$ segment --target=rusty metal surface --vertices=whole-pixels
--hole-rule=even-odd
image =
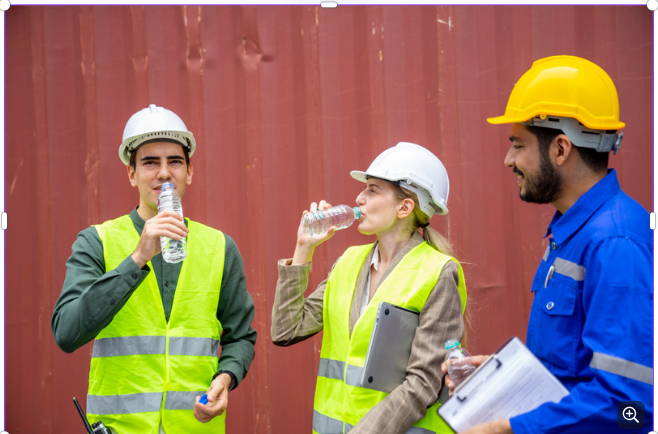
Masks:
[[[12,224],[6,234],[6,429],[13,434],[83,432],[70,398],[75,395],[84,406],[91,345],[67,355],[56,347],[49,327],[52,310],[60,291],[71,245],[81,228],[130,212],[138,199],[116,154],[126,120],[137,110],[155,102],[178,113],[198,140],[194,181],[184,201],[186,215],[231,234],[243,254],[249,289],[257,308],[254,326],[259,333],[255,360],[246,379],[230,396],[228,433],[309,433],[320,335],[288,349],[271,345],[269,329],[279,259],[292,256],[299,215],[311,201],[324,198],[333,203],[353,203],[361,186],[348,175],[351,169],[365,169],[378,153],[401,140],[421,143],[442,158],[450,177],[449,216],[433,218],[432,225],[448,235],[465,267],[472,316],[471,349],[478,354],[492,351],[512,334],[523,338],[532,298],[528,288],[545,247],[542,236],[554,210],[549,206],[535,206],[519,201],[514,175],[501,164],[508,145],[506,127],[488,125],[484,118],[501,114],[514,82],[537,58],[557,54],[576,54],[600,64],[616,83],[627,128],[621,153],[611,158],[624,190],[650,210],[652,194],[652,43],[652,13],[644,6],[343,6],[327,10],[310,6],[56,6],[12,6],[5,14],[6,69],[5,168],[6,201]],[[315,287],[347,246],[372,241],[352,228],[339,233],[315,254],[310,285]]]

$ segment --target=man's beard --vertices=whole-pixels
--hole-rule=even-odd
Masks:
[[[515,166],[513,170],[517,174],[524,176],[525,184],[525,188],[520,190],[519,196],[523,201],[542,204],[554,202],[561,192],[563,184],[563,179],[549,160],[547,153],[540,151],[540,169],[537,174],[530,178],[523,173],[521,173]]]

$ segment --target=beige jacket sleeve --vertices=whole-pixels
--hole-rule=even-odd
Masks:
[[[272,314],[271,336],[274,344],[280,346],[288,346],[300,342],[313,336],[323,329],[323,299],[327,281],[329,277],[320,283],[314,292],[305,299],[304,294],[308,285],[308,280],[311,264],[297,265],[291,265],[292,259],[283,259],[278,262],[278,278]]]

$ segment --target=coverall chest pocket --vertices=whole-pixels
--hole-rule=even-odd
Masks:
[[[576,285],[566,279],[556,275],[553,279],[549,280],[547,286],[541,289],[539,294],[541,306],[536,332],[541,343],[535,351],[540,360],[547,362],[554,368],[553,372],[559,375],[575,376],[576,367],[576,354],[580,339],[580,330],[578,315],[576,314],[578,289]]]

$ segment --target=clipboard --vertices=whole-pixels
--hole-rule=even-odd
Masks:
[[[365,388],[389,393],[398,386],[403,383],[406,377],[406,370],[410,357],[412,344],[419,321],[419,313],[402,307],[385,302],[380,301],[359,385]]]
[[[530,411],[547,402],[558,402],[570,393],[527,348],[517,337],[513,337],[481,365],[461,384],[454,390],[453,395],[436,411],[455,432],[460,432],[477,425],[498,419],[507,419]]]

